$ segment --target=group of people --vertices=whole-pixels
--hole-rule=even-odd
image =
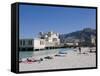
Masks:
[[[80,55],[81,53],[82,55],[82,48],[80,47],[78,47],[78,50],[75,49],[74,51],[78,51]],[[92,48],[91,48],[88,50],[87,51],[91,53],[94,52]]]

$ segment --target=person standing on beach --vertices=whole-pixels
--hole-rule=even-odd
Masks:
[[[92,48],[90,48],[90,54],[92,52]]]
[[[79,47],[79,53],[81,53],[81,47]]]

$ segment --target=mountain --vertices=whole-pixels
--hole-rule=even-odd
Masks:
[[[66,40],[69,41],[75,39],[82,40],[86,42],[89,42],[91,40],[91,36],[96,36],[96,30],[94,29],[89,28],[85,28],[85,29],[73,32],[66,34],[60,34],[59,37],[62,43],[65,39]]]

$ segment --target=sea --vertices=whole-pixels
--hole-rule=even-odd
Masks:
[[[72,48],[61,48],[57,49],[51,49],[47,50],[46,48],[46,50],[34,51],[19,51],[19,59],[31,57],[36,56],[48,55],[52,54],[56,54],[60,52],[65,52],[72,51],[74,49]]]

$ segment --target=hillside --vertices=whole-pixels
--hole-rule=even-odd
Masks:
[[[89,42],[91,40],[91,36],[96,36],[96,30],[94,29],[89,28],[85,28],[85,29],[73,32],[66,34],[60,34],[59,39],[60,37],[61,42],[64,40],[71,40],[75,39],[82,40],[86,42]]]

